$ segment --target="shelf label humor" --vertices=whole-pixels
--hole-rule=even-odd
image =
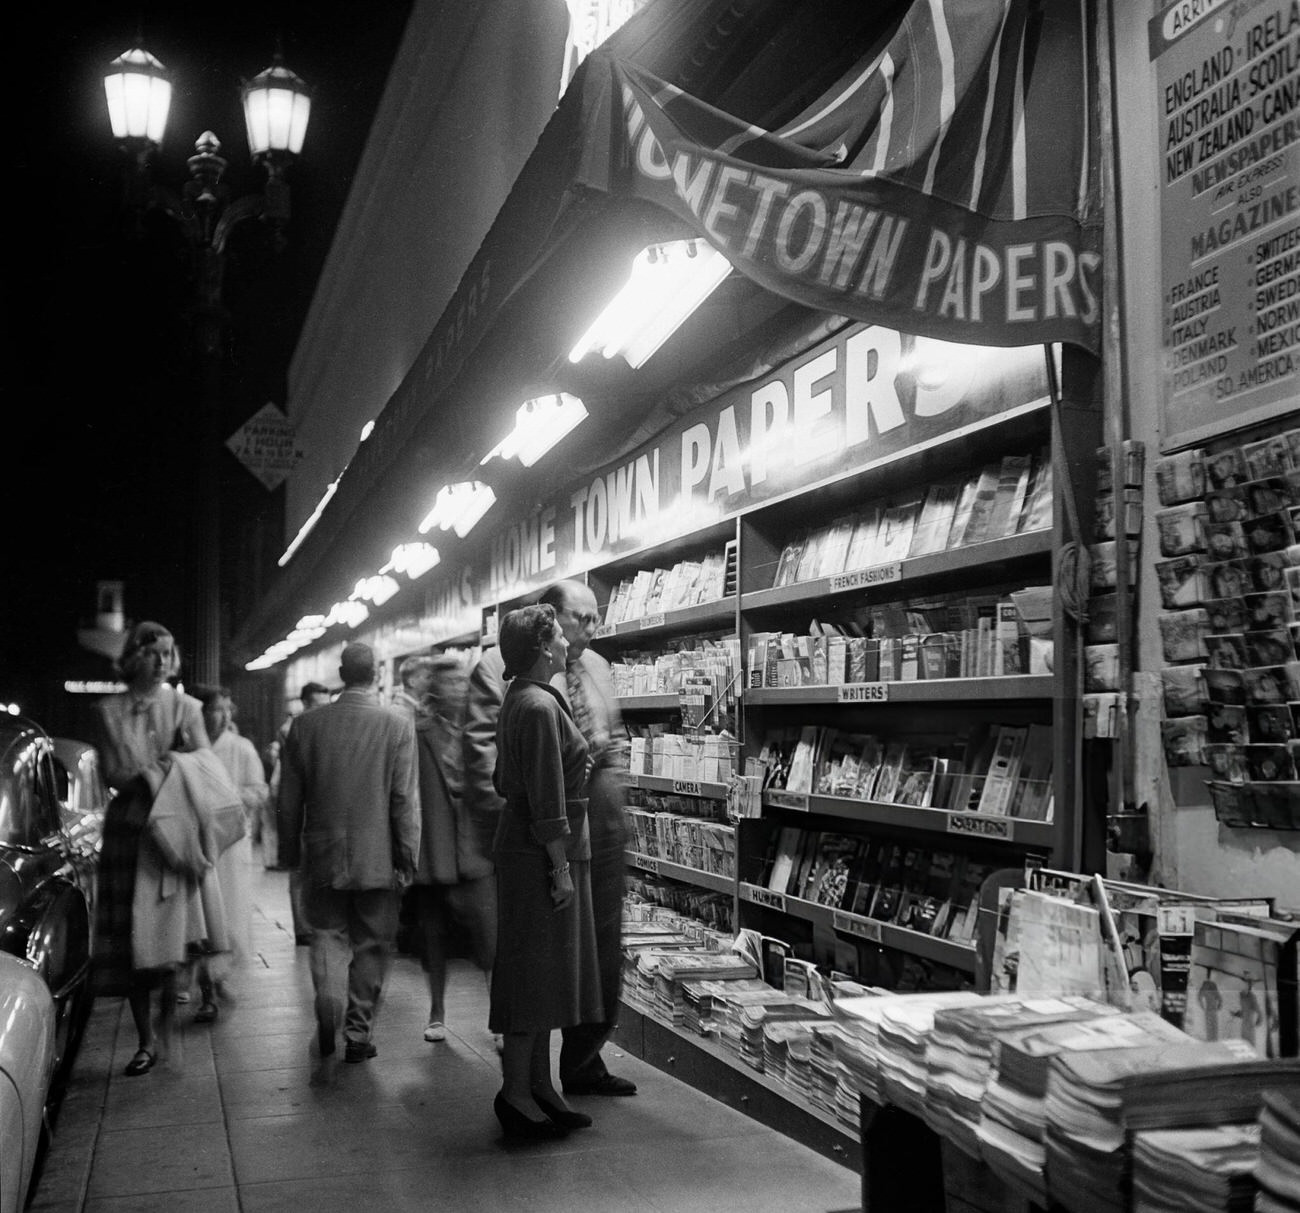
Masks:
[[[898,561],[887,564],[874,566],[830,577],[829,589],[831,593],[898,582],[902,579],[902,564]]]
[[[1166,4],[1149,24],[1150,53],[1156,64],[1161,224],[1164,447],[1170,449],[1280,414],[1293,406],[1300,389],[1300,77],[1300,6],[1293,0],[1271,0],[1250,4],[1205,0],[1196,4]]]
[[[841,685],[837,687],[836,701],[840,703],[867,703],[886,702],[889,698],[889,682],[869,682],[863,683]]]
[[[864,919],[838,911],[833,914],[833,928],[837,931],[878,944],[883,942],[882,924],[876,920]]]
[[[741,898],[752,903],[774,909],[784,913],[786,909],[786,900],[783,894],[753,885],[742,884],[740,891]]]

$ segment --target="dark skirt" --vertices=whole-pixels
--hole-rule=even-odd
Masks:
[[[549,857],[544,854],[497,854],[498,924],[496,962],[492,971],[490,1030],[499,1033],[543,1032],[584,1023],[603,1022],[604,1015],[591,896],[589,864],[584,860],[569,860],[576,895],[564,910],[555,910],[550,897]]]
[[[128,993],[136,981],[132,947],[133,901],[137,861],[141,835],[148,820],[152,804],[152,796],[144,777],[129,780],[107,806],[102,829],[102,841],[98,864],[94,961],[94,990],[99,995],[120,996]]]

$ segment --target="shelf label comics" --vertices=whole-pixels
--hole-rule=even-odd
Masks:
[[[786,909],[786,896],[780,893],[750,885],[742,884],[740,892],[741,898],[752,903],[772,908],[784,913]]]
[[[829,588],[832,593],[902,581],[902,562],[896,561],[888,564],[874,566],[846,573],[836,575],[830,578]]]
[[[665,617],[664,613],[661,612],[645,616],[640,620],[639,625],[640,629],[643,630],[664,626],[665,621]]]
[[[642,871],[657,875],[661,873],[660,860],[634,853],[631,857],[632,866]]]
[[[809,799],[808,794],[778,790],[772,790],[767,793],[766,799],[768,804],[773,807],[791,810],[809,811]]]
[[[704,793],[701,783],[697,781],[683,780],[678,780],[674,779],[672,785],[672,791],[676,794],[698,796],[702,796]]]
[[[949,813],[947,823],[947,832],[956,834],[973,835],[989,838],[1011,841],[1014,837],[1013,825],[1007,819],[958,813]]]
[[[864,919],[838,911],[833,914],[833,928],[837,931],[878,944],[883,942],[883,932],[881,923],[874,920]]]
[[[841,703],[853,703],[884,702],[889,699],[889,684],[885,682],[870,682],[854,684],[840,685],[836,688],[836,702]]]

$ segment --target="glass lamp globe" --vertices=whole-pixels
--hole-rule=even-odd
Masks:
[[[172,94],[170,74],[157,58],[140,46],[125,52],[112,62],[104,78],[105,93],[114,137],[120,139],[146,140],[156,145],[161,143],[165,130]]]
[[[250,152],[255,158],[298,155],[302,147],[310,115],[311,102],[310,91],[302,79],[284,65],[278,55],[272,65],[243,85],[242,95]]]

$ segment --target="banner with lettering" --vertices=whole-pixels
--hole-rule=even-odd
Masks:
[[[461,633],[481,606],[509,599],[668,540],[698,532],[757,507],[887,462],[927,444],[951,440],[1018,411],[1044,407],[1048,394],[1042,347],[990,350],[907,336],[878,326],[851,325],[757,382],[738,387],[691,412],[662,435],[580,482],[568,485],[533,512],[485,528],[485,541],[471,564],[436,570],[426,591],[424,616],[440,639]]]
[[[724,254],[738,270],[775,292],[818,308],[906,331],[960,342],[1013,346],[1062,341],[1100,351],[1101,227],[1094,198],[1087,35],[1077,0],[972,4],[957,0],[917,0],[885,47],[862,61],[809,110],[777,131],[766,131],[712,107],[628,61],[593,55],[588,78],[590,121],[581,184],[644,198],[670,211]],[[608,138],[601,137],[597,115],[608,121]]]

